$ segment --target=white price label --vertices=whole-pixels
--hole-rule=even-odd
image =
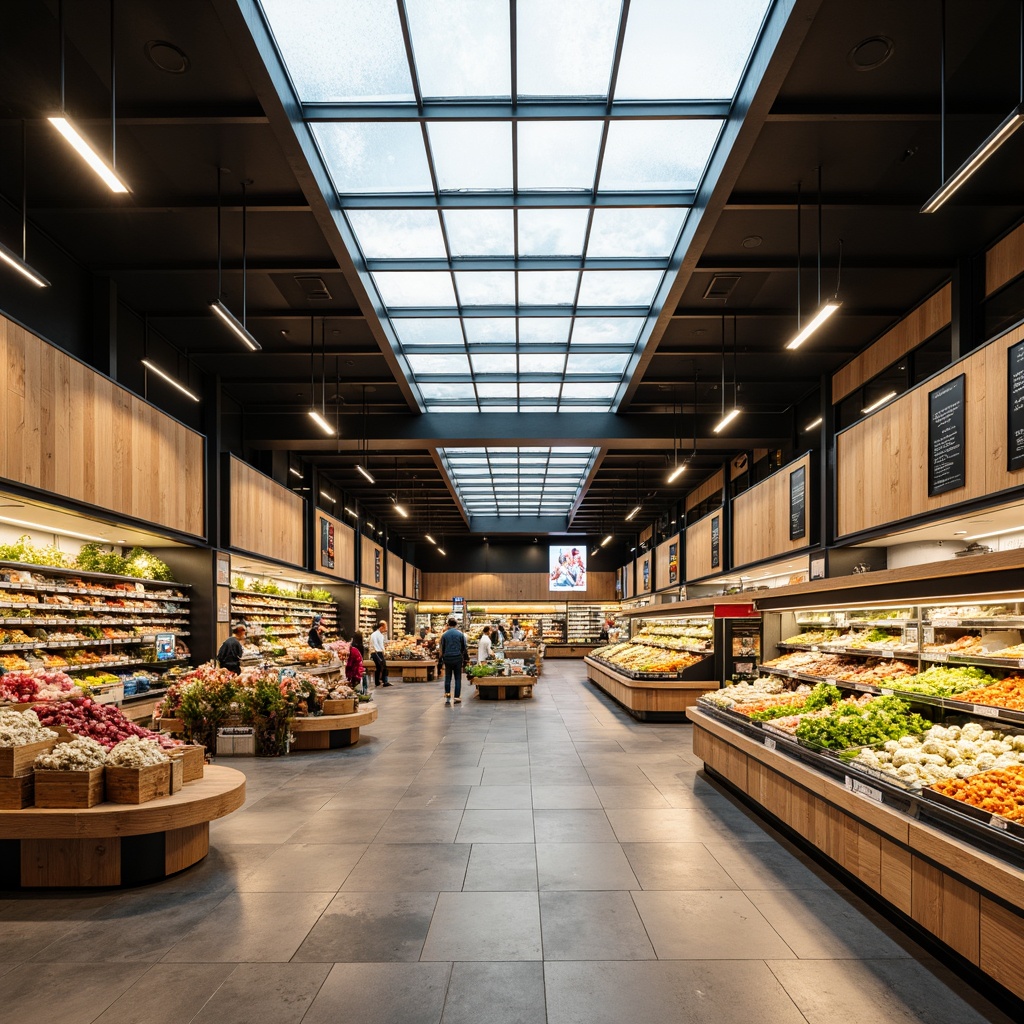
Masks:
[[[846,775],[845,784],[847,789],[856,794],[879,803],[883,803],[883,794],[877,789],[850,777]]]
[[[933,627],[957,627],[961,624],[959,619],[949,618],[945,618],[941,619],[933,619],[931,623]]]
[[[999,710],[997,707],[975,704],[972,709],[973,713],[980,716],[994,718],[999,718]]]
[[[765,737],[764,741],[764,745],[766,749],[775,751],[777,747],[776,739],[769,737]]]
[[[948,662],[949,658],[948,652],[932,652],[926,655],[926,659],[934,662],[943,663]]]
[[[1006,819],[994,814],[993,814],[989,822],[990,826],[1005,831],[1008,829],[1008,823]]]
[[[895,692],[890,688],[881,688],[880,693],[884,696],[892,696]]]
[[[1024,668],[1024,659],[1018,659],[1017,664],[1019,668]]]
[[[833,686],[837,685],[837,678],[831,677],[824,680],[827,685],[831,685]]]

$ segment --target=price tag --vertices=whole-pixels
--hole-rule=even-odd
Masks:
[[[895,692],[890,688],[880,688],[881,695],[886,696],[892,696]]]
[[[764,745],[766,749],[774,751],[777,747],[776,739],[769,737],[765,737],[764,741]]]
[[[941,619],[933,619],[931,623],[932,627],[958,627],[961,623],[959,619],[951,618],[945,618]]]
[[[845,776],[845,782],[846,788],[852,792],[878,803],[883,803],[883,794],[878,790],[849,776]]]
[[[833,677],[825,678],[824,682],[828,685],[837,686],[837,679]]]
[[[993,814],[989,822],[989,826],[1005,831],[1008,829],[1008,823],[1006,819],[998,815]]]
[[[973,705],[972,712],[976,715],[993,718],[999,718],[999,710],[997,707],[982,705]]]
[[[945,663],[949,661],[949,656],[948,652],[930,652],[924,656],[926,660],[930,660],[939,663]]]
[[[1018,668],[1024,668],[1024,659],[1018,659],[1017,664]]]

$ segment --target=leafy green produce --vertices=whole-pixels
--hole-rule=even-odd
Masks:
[[[819,710],[834,704],[843,699],[840,691],[835,685],[828,683],[818,683],[805,698],[801,698],[791,703],[767,708],[751,713],[749,717],[754,721],[768,721],[797,714]]]
[[[909,706],[897,697],[883,696],[863,706],[843,703],[835,705],[830,713],[825,716],[805,719],[798,725],[796,733],[798,739],[811,745],[834,750],[879,743],[889,740],[896,740],[905,735],[919,735],[929,728],[931,723],[910,710]]]
[[[936,665],[915,676],[881,680],[878,685],[882,687],[896,689],[901,691],[940,697],[952,696],[979,687],[991,685],[996,679],[981,669],[973,666],[951,667]]]
[[[886,630],[877,628],[873,628],[865,634],[864,639],[867,642],[872,644],[885,643],[892,639],[891,634]]]

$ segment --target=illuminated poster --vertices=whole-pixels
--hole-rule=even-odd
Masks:
[[[335,566],[335,536],[334,525],[325,518],[321,517],[320,521],[321,533],[321,563],[324,568],[333,569]]]
[[[549,591],[553,592],[568,591],[587,591],[586,570],[586,548],[563,545],[550,545],[549,550]]]
[[[669,545],[669,560],[668,564],[669,584],[675,584],[678,580],[678,543]]]

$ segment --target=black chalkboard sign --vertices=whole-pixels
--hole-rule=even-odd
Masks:
[[[953,380],[929,392],[928,459],[928,496],[938,495],[965,486],[966,482],[965,447],[965,375],[961,374]]]
[[[1008,434],[1007,438],[1008,470],[1013,471],[1024,469],[1024,340],[1008,348],[1008,381],[1007,400]]]
[[[718,568],[720,564],[720,517],[714,516],[711,522],[711,564],[712,568]]]
[[[802,538],[806,535],[806,467],[802,466],[790,473],[790,540],[796,540]]]

